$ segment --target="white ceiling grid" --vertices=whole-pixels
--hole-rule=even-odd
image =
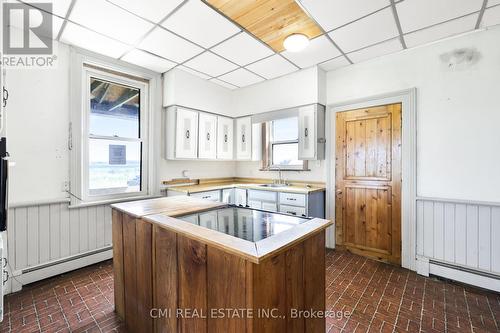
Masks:
[[[313,39],[306,49],[298,53],[284,52],[276,53],[268,46],[200,0],[54,0],[53,15],[57,18],[53,36],[64,42],[131,63],[161,73],[176,67],[230,89],[235,89],[285,75],[306,67],[318,65],[325,70],[331,70],[384,55],[478,29],[500,24],[500,0],[295,0],[323,30],[322,35]],[[32,6],[46,0],[29,0]]]

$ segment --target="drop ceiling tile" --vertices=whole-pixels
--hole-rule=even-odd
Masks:
[[[26,4],[18,3],[20,6],[20,8],[33,9],[30,12],[31,17],[30,20],[30,24],[37,26],[41,24],[45,16],[48,18],[52,19],[52,31],[44,27],[40,28],[39,34],[44,37],[52,39],[56,39],[61,28],[63,24],[64,20],[56,16],[49,14],[45,12],[38,11],[38,10]],[[20,29],[19,34],[24,28],[22,15],[10,15],[10,26],[15,28]],[[23,38],[21,33],[18,38]],[[22,14],[22,11],[18,12]]]
[[[73,45],[98,53],[115,58],[117,58],[129,49],[129,46],[125,44],[101,35],[77,25],[67,22],[66,26],[61,37],[62,42]]]
[[[146,68],[155,72],[163,73],[174,67],[177,63],[172,62],[156,56],[140,50],[134,49],[125,55],[122,60],[136,65],[142,67]]]
[[[310,67],[326,60],[331,59],[339,55],[340,55],[340,51],[330,42],[326,36],[321,36],[312,40],[308,46],[303,50],[299,52],[292,52],[286,51],[281,54],[290,60],[297,65],[302,68]]]
[[[230,62],[210,52],[205,52],[200,55],[192,59],[185,63],[185,65],[193,69],[209,75],[214,77],[228,72],[239,67]]]
[[[408,34],[404,36],[405,41],[408,47],[413,47],[442,39],[448,37],[473,30],[474,30],[478,17],[478,13],[461,18],[450,21]]]
[[[259,74],[267,79],[272,79],[283,75],[288,74],[297,70],[297,68],[288,61],[281,56],[277,54],[247,66],[245,67],[255,73]]]
[[[322,26],[325,31],[329,31],[336,28],[390,5],[390,0],[302,0],[300,1],[318,23]]]
[[[405,0],[396,5],[397,10],[403,32],[407,33],[462,16],[480,10],[484,0],[466,0],[462,1],[452,0]]]
[[[138,39],[147,33],[154,25],[104,0],[85,0],[83,1],[76,1],[70,16],[70,20],[80,24],[88,28],[125,43],[131,44],[135,43]]]
[[[485,11],[481,24],[482,27],[494,26],[495,25],[500,24],[500,6],[495,6],[497,7],[490,8]]]
[[[138,47],[179,63],[191,58],[203,52],[203,49],[171,33],[160,27],[157,27],[140,43]]]
[[[343,56],[341,56],[334,59],[325,62],[319,65],[319,67],[326,71],[330,71],[343,67],[350,65],[350,62]]]
[[[357,63],[389,54],[397,52],[403,49],[399,37],[394,39],[390,40],[361,50],[350,53],[347,56],[355,63]]]
[[[237,70],[226,74],[219,78],[224,81],[239,87],[243,87],[260,82],[265,80],[260,77],[243,68]]]
[[[234,24],[199,0],[190,0],[165,21],[162,25],[168,29],[206,48],[208,48],[226,39],[240,31]]]
[[[179,5],[184,1],[182,0],[139,0],[141,1],[133,0],[109,0],[119,6],[140,16],[156,23],[160,22],[163,19]]]
[[[392,10],[389,8],[381,11],[355,22],[333,31],[329,35],[343,51],[347,53],[398,36],[399,34]]]
[[[273,54],[274,52],[245,32],[243,32],[218,45],[212,49],[213,52],[242,66],[246,65]]]
[[[488,8],[494,6],[498,5],[500,4],[500,0],[488,0],[487,6]]]
[[[226,88],[233,90],[239,88],[235,86],[226,82],[222,81],[218,79],[214,78],[215,79],[211,79],[210,81],[215,83]]]
[[[71,4],[72,0],[60,0],[49,2],[51,1],[43,0],[30,0],[28,1],[24,1],[35,7],[40,8],[44,10],[45,10],[45,5],[48,4],[52,4],[52,9],[51,13],[53,13],[53,14],[64,18],[66,15]],[[39,4],[43,4],[43,6],[39,6]]]
[[[177,68],[179,68],[184,71],[190,73],[203,79],[207,80],[211,78],[210,76],[185,66],[180,66]]]

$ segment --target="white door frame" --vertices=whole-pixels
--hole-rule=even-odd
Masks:
[[[416,200],[417,158],[416,115],[417,111],[416,88],[408,89],[339,103],[329,104],[327,108],[326,121],[327,188],[326,195],[326,210],[328,218],[334,220],[335,216],[335,143],[336,139],[335,130],[335,113],[339,112],[388,104],[402,103],[402,191],[401,206],[402,212],[401,216],[402,244],[401,261],[402,267],[415,271],[416,267]],[[327,237],[327,247],[335,247],[334,227],[330,227]]]

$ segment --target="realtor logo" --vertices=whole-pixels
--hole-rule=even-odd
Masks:
[[[57,65],[57,57],[54,53],[53,36],[53,30],[52,3],[17,3],[3,3],[3,18],[1,16],[3,28],[3,40],[1,62],[6,67],[22,69],[39,68],[55,68]]]
[[[4,55],[48,55],[53,53],[52,32],[53,21],[51,13],[52,11],[52,3],[36,3],[36,8],[29,4],[17,3],[4,3],[3,14],[4,29],[3,30],[3,51]]]

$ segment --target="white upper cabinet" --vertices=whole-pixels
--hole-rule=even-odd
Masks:
[[[234,150],[233,142],[234,140],[233,136],[234,134],[233,130],[234,124],[232,118],[217,116],[217,159],[229,160],[233,160]]]
[[[251,117],[240,118],[236,119],[236,160],[251,160],[252,156],[252,130]]]
[[[217,116],[211,114],[200,112],[199,115],[199,129],[198,152],[198,157],[201,159],[216,159],[217,157],[216,151],[217,146],[216,142],[217,138],[216,136],[217,130]]]
[[[324,107],[320,105],[310,105],[299,108],[299,160],[317,160],[324,159],[325,140],[324,136],[325,132],[325,114]]]
[[[178,107],[171,107],[167,109],[166,140],[166,150],[168,159],[196,159],[198,154],[198,112]]]

